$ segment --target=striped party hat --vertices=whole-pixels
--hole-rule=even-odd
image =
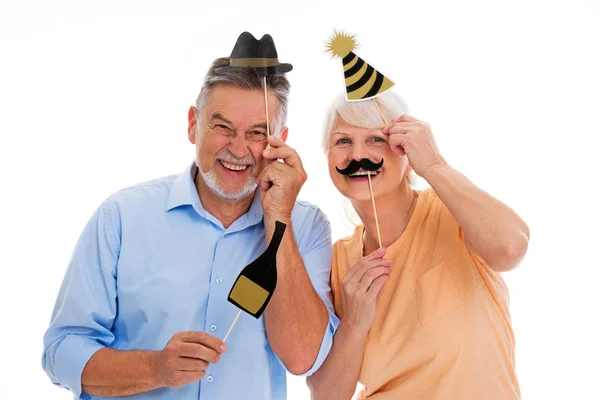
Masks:
[[[334,56],[342,59],[345,80],[346,94],[347,101],[359,101],[373,98],[383,93],[392,87],[394,83],[354,53],[356,46],[355,37],[341,32],[337,32],[327,43],[327,50]]]

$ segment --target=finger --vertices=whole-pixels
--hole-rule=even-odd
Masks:
[[[262,183],[268,183],[268,186],[265,185],[266,188],[270,187],[271,183],[275,184],[289,177],[293,179],[298,176],[299,176],[299,172],[294,168],[290,166],[280,162],[273,162],[266,166],[263,170],[259,178],[258,182],[260,182],[262,188]]]
[[[273,175],[273,171],[271,165],[272,164],[268,164],[263,170],[260,175],[257,179],[256,182],[260,187],[260,191],[265,191],[269,189],[272,185],[272,183],[275,178]],[[274,163],[277,164],[277,162]]]
[[[360,265],[354,272],[351,279],[355,280],[356,282],[360,282],[368,271],[374,268],[385,266],[389,267],[392,263],[392,261],[388,259],[375,259],[371,260],[366,260],[360,263]]]
[[[296,150],[286,145],[281,147],[271,147],[269,150],[268,148],[263,151],[263,157],[269,160],[273,160],[280,159],[284,161],[284,163],[296,169],[304,171],[303,165],[301,160]]]
[[[389,275],[390,271],[389,266],[379,266],[369,270],[365,273],[360,281],[359,286],[361,292],[367,292],[373,281],[383,275]]]
[[[382,275],[377,278],[373,280],[369,288],[368,289],[365,297],[367,301],[371,301],[376,299],[379,293],[384,285],[388,280],[389,279],[389,275],[387,273],[386,275]]]
[[[414,122],[419,121],[419,120],[407,114],[404,114],[402,115],[396,119],[396,122]]]
[[[346,275],[345,280],[349,280],[353,279],[354,274],[358,271],[365,261],[366,262],[376,259],[381,259],[385,255],[386,249],[382,247],[362,258],[352,267],[351,267]]]
[[[199,359],[193,358],[182,357],[178,359],[178,371],[204,371],[208,368],[209,364],[207,361]]]
[[[200,344],[210,348],[219,353],[223,353],[226,349],[226,346],[223,341],[205,332],[199,331],[189,331],[182,334],[181,341],[183,342]]]
[[[386,134],[390,135],[395,134],[407,134],[411,132],[417,132],[423,130],[423,124],[420,122],[404,122],[400,123],[395,123],[387,130]]]
[[[220,354],[216,351],[203,345],[195,343],[180,343],[180,356],[183,357],[192,358],[202,360],[213,363],[217,363],[220,359]]]
[[[398,135],[391,135],[389,138],[388,143],[391,149],[401,155],[405,155],[406,153],[405,149],[406,139],[404,136]]]
[[[205,377],[206,373],[206,371],[180,371],[178,374],[177,378],[177,382],[183,386],[183,384],[185,384],[199,381]]]
[[[278,138],[272,135],[270,135],[267,139],[268,144],[273,148],[275,148],[290,147],[280,138]]]

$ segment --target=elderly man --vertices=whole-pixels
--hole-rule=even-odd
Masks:
[[[270,126],[274,135],[268,137],[262,77],[256,69],[222,68],[230,65],[229,58],[216,59],[207,74],[195,107],[189,109],[188,139],[196,148],[195,161],[180,175],[162,178],[119,191],[102,203],[85,228],[72,257],[44,341],[43,367],[53,383],[70,389],[77,399],[128,396],[135,399],[282,399],[286,397],[286,372],[308,376],[318,369],[329,352],[337,322],[329,297],[331,250],[330,226],[324,214],[312,204],[295,200],[307,177],[298,154],[284,143],[288,132],[285,125],[289,84],[284,75],[267,75]],[[226,299],[241,269],[259,256],[273,234],[276,220],[288,225],[277,254],[278,285],[264,314],[258,320],[243,312],[225,343],[221,341],[239,310]]]

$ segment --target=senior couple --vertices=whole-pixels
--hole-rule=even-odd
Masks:
[[[262,74],[253,68],[229,68],[230,58],[219,58],[210,66],[195,105],[189,108],[187,138],[195,147],[195,159],[184,172],[127,188],[108,197],[89,220],[73,252],[44,340],[43,367],[53,383],[70,390],[76,399],[286,399],[286,371],[306,377],[313,399],[351,399],[361,382],[360,399],[520,399],[514,356],[514,339],[509,315],[507,290],[500,273],[514,268],[526,252],[529,234],[527,226],[511,209],[482,190],[446,162],[438,150],[428,124],[408,115],[403,101],[391,91],[376,98],[389,125],[385,126],[374,102],[347,102],[343,95],[332,102],[322,140],[333,185],[351,202],[362,222],[351,236],[332,243],[328,218],[314,205],[296,198],[307,177],[298,153],[286,144],[289,129],[285,126],[290,85],[285,75],[270,75],[266,78],[271,136],[267,135]],[[225,344],[222,340],[238,311],[226,298],[241,269],[262,253],[273,234],[276,220],[288,225],[277,253],[277,287],[263,315],[258,320],[243,312]],[[342,176],[338,171],[361,159],[384,164],[370,175],[380,224],[377,229],[366,172]],[[419,192],[410,186],[414,172],[426,180],[432,188]]]

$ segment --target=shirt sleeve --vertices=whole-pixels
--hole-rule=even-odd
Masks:
[[[309,235],[309,239],[306,246],[299,249],[306,269],[313,286],[321,299],[327,308],[329,317],[328,324],[325,330],[317,357],[312,367],[306,372],[297,376],[309,376],[319,369],[325,360],[331,348],[333,341],[333,337],[340,321],[335,314],[331,298],[330,279],[332,255],[332,247],[330,223],[324,214],[319,210],[317,210]]]
[[[111,215],[111,207],[116,211],[116,205],[105,202],[94,214],[83,231],[74,250],[57,298],[49,326],[43,338],[44,350],[42,357],[42,366],[52,382],[56,385],[69,389],[76,398],[81,398],[81,374],[90,357],[97,351],[110,345],[114,339],[111,329],[116,313],[116,268],[119,251],[120,236],[116,229],[119,225]]]

